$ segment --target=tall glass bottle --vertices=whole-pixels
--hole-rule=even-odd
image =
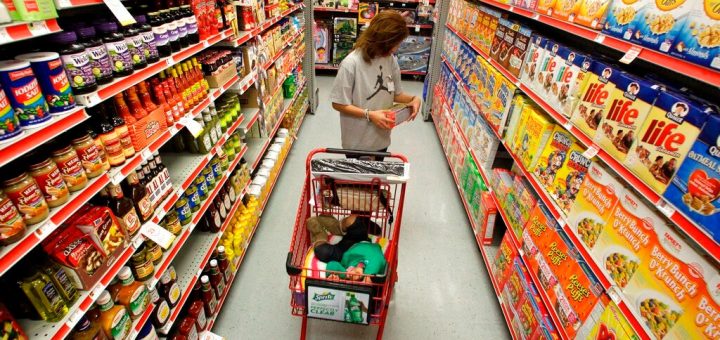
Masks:
[[[24,277],[18,283],[18,284],[42,319],[49,322],[56,322],[62,319],[68,313],[68,308],[54,284],[47,275],[39,271],[30,271],[26,272]]]
[[[131,238],[139,232],[141,226],[139,218],[135,210],[133,202],[128,198],[124,197],[121,186],[110,183],[107,188],[111,197],[111,203],[110,208],[118,219],[120,224],[124,227],[130,237]]]
[[[124,119],[119,116],[114,105],[108,102],[102,103],[109,121],[113,126],[119,138],[123,148],[123,152],[126,158],[132,157],[135,153],[135,149],[132,142],[128,127]]]
[[[137,170],[130,172],[127,178],[125,192],[132,201],[142,224],[151,219],[154,212],[152,204],[150,200],[148,189],[140,183],[140,179]]]

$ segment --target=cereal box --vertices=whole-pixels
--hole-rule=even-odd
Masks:
[[[511,22],[505,19],[500,18],[496,29],[494,35],[490,48],[489,55],[491,59],[499,60],[498,54],[503,50],[503,46],[505,46],[505,50],[509,49],[509,47],[512,43],[512,41],[509,43],[505,41],[505,35],[507,31],[511,24]]]
[[[499,144],[498,140],[491,128],[489,124],[484,121],[481,116],[477,115],[476,120],[474,137],[471,141],[471,146],[475,151],[480,166],[485,169],[490,169],[494,160]]]
[[[498,62],[502,68],[507,69],[509,68],[509,64],[510,54],[511,51],[520,27],[519,25],[508,20],[502,19],[500,21],[500,26],[507,26],[504,28],[505,32],[503,40],[499,47],[499,50],[495,52],[492,49],[490,57]]]
[[[539,68],[542,60],[542,56],[546,42],[546,38],[537,34],[533,34],[530,39],[530,43],[525,54],[525,59],[523,63],[522,71],[519,77],[522,83],[529,85],[532,83]]]
[[[520,334],[522,339],[539,339],[541,336],[541,332],[538,303],[533,295],[533,291],[534,289],[529,282],[525,282],[526,285],[519,303],[515,310],[514,310],[510,321],[510,325],[514,330],[516,334]]]
[[[494,90],[489,98],[490,106],[485,111],[485,116],[494,130],[498,131],[499,128],[505,124],[512,101],[512,99],[517,89],[516,85],[499,73],[496,73]]]
[[[686,24],[680,31],[676,37],[674,44],[670,51],[671,55],[685,59],[691,62],[716,69],[720,69],[720,57],[718,57],[720,50],[720,7],[715,0],[694,0]]]
[[[522,26],[516,25],[518,28],[514,41],[509,53],[507,69],[510,73],[519,78],[523,63],[526,58],[526,53],[529,46],[532,32],[529,28]]]
[[[514,141],[514,137],[519,125],[519,123],[522,111],[525,105],[529,105],[532,103],[524,94],[519,93],[514,96],[512,104],[508,114],[508,118],[507,123],[505,128],[500,130],[499,133],[503,138],[510,149],[513,149],[510,141]]]
[[[684,27],[691,8],[696,1],[690,0],[681,0],[665,1],[657,0],[651,2],[643,8],[636,20],[634,33],[631,37],[632,42],[663,52],[668,52],[676,37]]]
[[[603,28],[603,33],[625,40],[630,40],[635,30],[635,23],[641,19],[640,13],[644,7],[649,5],[653,0],[616,0],[618,1],[613,1],[609,8]]]
[[[531,170],[539,182],[549,191],[551,190],[557,173],[564,164],[570,148],[575,141],[574,137],[560,125],[556,125],[553,130],[549,139],[539,157],[535,167]]]
[[[481,7],[481,9],[486,15],[485,17],[488,23],[483,23],[484,32],[481,35],[480,33],[482,45],[480,46],[480,50],[489,56],[491,46],[498,26],[499,24],[499,20],[502,16],[501,12],[496,10],[485,7]]]
[[[599,125],[599,130],[594,139],[602,149],[619,161],[624,161],[637,136],[659,93],[659,87],[627,73],[620,73],[614,78],[615,88],[610,95],[605,113]]]
[[[698,136],[712,109],[704,104],[690,100],[677,93],[664,91],[659,94],[658,98],[638,134],[638,139],[630,151],[624,164],[629,168],[654,190],[662,194]]]
[[[578,332],[576,338],[579,339],[596,339],[600,340],[611,339],[624,339],[639,340],[640,338],[634,331],[630,323],[625,316],[620,308],[611,300],[606,296],[601,297],[604,308],[598,315],[593,315],[589,317]]]
[[[574,22],[575,18],[579,11],[582,0],[556,0],[554,8],[552,14],[553,17],[570,22]]]
[[[553,74],[551,82],[550,91],[546,93],[546,101],[556,110],[567,117],[572,113],[572,109],[577,102],[583,82],[587,80],[586,73],[589,66],[589,62],[586,63],[586,57],[567,47],[561,46],[558,50],[551,66]]]
[[[523,296],[528,278],[523,265],[520,261],[516,261],[513,266],[513,270],[505,283],[504,287],[501,292],[502,299],[507,307],[514,311],[520,303]]]
[[[707,231],[716,241],[720,239],[720,192],[720,115],[710,115],[702,131],[690,150],[685,160],[681,164],[675,176],[664,193],[664,197],[672,203],[679,210]]]
[[[585,149],[582,145],[575,141],[568,151],[566,159],[561,168],[557,172],[550,193],[563,213],[567,214],[572,206],[577,196],[584,178],[591,163],[591,160],[583,156]]]
[[[524,8],[530,10],[535,10],[537,4],[537,0],[512,0],[512,5],[518,7]]]
[[[607,105],[609,96],[614,90],[615,86],[614,79],[619,76],[620,71],[615,70],[612,66],[598,60],[593,60],[587,75],[588,80],[581,92],[579,100],[571,114],[570,119],[576,127],[582,131],[591,138],[595,137],[599,125]]]
[[[553,14],[553,10],[556,4],[556,0],[538,0],[537,3],[536,7],[536,11],[541,14],[548,15],[548,16]]]
[[[618,201],[620,195],[624,190],[622,184],[601,165],[596,162],[592,162],[587,172],[574,203],[567,215],[568,224],[570,228],[585,246],[589,250],[593,249],[600,235],[607,226],[614,208]]]
[[[605,21],[607,8],[613,0],[582,0],[580,7],[574,21],[575,23],[595,29],[601,29]]]
[[[556,90],[558,85],[554,83],[554,76],[559,66],[563,64],[562,58],[557,55],[557,53],[563,45],[548,40],[545,47],[545,51],[543,55],[541,67],[538,71],[535,81],[533,82],[534,86],[533,91],[542,98],[547,99],[551,98],[553,92],[557,93],[557,90],[553,91],[554,87]]]
[[[498,286],[498,289],[502,289],[511,273],[513,268],[514,261],[518,259],[518,254],[513,244],[509,234],[506,233],[500,244],[494,261],[492,265],[492,273]]]
[[[528,119],[525,121],[524,128],[518,135],[516,146],[516,155],[522,162],[526,169],[533,169],[540,153],[554,128],[554,124],[549,117],[539,111],[533,109],[529,113]]]

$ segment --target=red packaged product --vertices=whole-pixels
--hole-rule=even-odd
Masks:
[[[119,247],[123,246],[127,237],[127,231],[123,230],[116,218],[110,209],[106,207],[102,207],[94,206],[78,219],[74,221],[74,225],[79,229],[91,235],[102,248],[108,256],[112,255]]]
[[[25,340],[29,339],[8,309],[0,302],[0,323],[3,327],[0,327],[0,339],[7,340]]]
[[[514,260],[519,257],[518,256],[517,252],[512,242],[507,231],[501,242],[495,259],[492,266],[492,274],[495,278],[496,284],[498,285],[497,289],[501,291],[507,279],[511,275]]]

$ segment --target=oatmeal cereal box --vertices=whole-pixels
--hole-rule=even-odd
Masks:
[[[549,16],[553,14],[553,10],[556,4],[556,0],[538,0],[537,3],[536,8],[536,12]]]
[[[514,260],[519,260],[517,252],[513,244],[509,234],[506,233],[500,244],[494,261],[492,265],[492,275],[494,276],[499,289],[503,288],[506,281],[512,271]]]
[[[533,169],[540,153],[548,139],[555,125],[550,118],[540,111],[532,110],[527,120],[523,126],[524,128],[518,136],[518,143],[515,145],[517,150],[516,155],[522,161],[523,165],[526,169]]]
[[[574,137],[560,125],[556,125],[553,130],[549,139],[543,149],[534,168],[531,170],[540,184],[542,184],[548,192],[551,191],[556,175],[565,163],[569,150],[575,141]]]
[[[508,30],[511,25],[511,22],[503,18],[498,19],[498,24],[491,44],[489,53],[489,57],[496,60],[500,60],[498,56],[502,50],[508,50],[510,45],[512,44],[512,40],[509,44],[505,39],[505,36]]]
[[[514,41],[509,53],[507,69],[510,73],[519,78],[522,69],[522,65],[526,57],[526,53],[530,44],[530,40],[532,32],[529,28],[522,26],[516,25],[518,28]]]
[[[570,22],[574,22],[575,18],[579,11],[582,0],[556,0],[554,8],[552,14],[553,17]]]
[[[659,93],[659,87],[627,73],[620,73],[614,78],[615,88],[610,94],[604,115],[599,125],[599,129],[594,139],[602,149],[619,161],[624,161],[637,136]]]
[[[691,148],[665,192],[663,196],[679,210],[707,231],[716,241],[720,240],[720,185],[720,116],[714,114],[709,116],[708,120],[697,139]]]
[[[656,192],[663,193],[695,141],[706,121],[709,113],[713,112],[710,107],[685,97],[675,92],[663,91],[659,95],[656,101],[638,134],[637,140],[628,154],[625,164]]]
[[[720,58],[718,55],[720,51],[720,8],[716,0],[694,0],[687,21],[685,25],[676,37],[674,44],[670,51],[671,55],[705,66],[715,69],[720,69]]]
[[[545,50],[542,56],[541,62],[535,76],[535,80],[530,84],[534,92],[542,98],[547,100],[552,92],[554,76],[557,68],[562,60],[556,55],[562,45],[552,41],[546,40]]]
[[[572,49],[562,46],[558,50],[558,51],[553,61],[552,68],[553,73],[551,82],[550,91],[546,93],[546,100],[554,109],[569,118],[574,106],[577,102],[583,82],[587,80],[586,73],[590,63],[586,63],[586,57]]]
[[[665,1],[657,0],[651,2],[643,8],[636,20],[636,25],[635,30],[631,38],[632,42],[663,52],[668,52],[676,37],[685,25],[691,8],[696,1],[690,0],[681,0]]]
[[[537,72],[540,66],[540,62],[542,61],[542,55],[546,42],[546,38],[537,34],[533,34],[530,39],[530,43],[525,54],[525,57],[519,78],[522,83],[530,85],[534,79]]]
[[[502,136],[509,148],[512,148],[512,144],[511,146],[509,142],[514,140],[514,136],[518,128],[521,114],[523,109],[525,105],[530,105],[531,101],[524,95],[518,92],[513,98],[513,100],[508,115],[507,125],[498,132]]]
[[[600,235],[607,226],[614,208],[618,201],[620,195],[624,190],[623,185],[602,166],[597,162],[592,162],[587,172],[573,205],[567,215],[568,225],[578,238],[585,246],[589,250],[593,249]]]
[[[595,137],[609,100],[610,95],[615,89],[615,80],[621,72],[615,69],[610,65],[598,60],[593,60],[590,67],[590,71],[587,75],[587,80],[584,87],[580,92],[579,100],[572,112],[570,119],[576,127],[591,138]]]
[[[583,156],[585,149],[582,145],[575,141],[568,151],[565,161],[562,166],[557,172],[554,181],[550,190],[550,194],[554,199],[561,211],[565,214],[569,212],[577,196],[587,171],[591,164],[591,160]]]
[[[630,40],[635,31],[636,22],[642,19],[640,14],[643,10],[645,6],[649,6],[654,0],[616,0],[611,3],[607,13],[606,20],[603,26],[602,32],[608,35],[625,40]]]
[[[581,4],[574,22],[581,25],[595,29],[602,29],[606,16],[607,8],[613,0],[582,0]]]

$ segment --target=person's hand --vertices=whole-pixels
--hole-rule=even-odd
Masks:
[[[420,98],[416,96],[415,95],[413,99],[409,104],[410,108],[411,106],[412,112],[410,118],[411,121],[415,119],[420,110],[421,102]]]
[[[370,121],[380,128],[388,130],[392,129],[395,123],[391,116],[392,112],[385,110],[378,110],[376,111],[370,111],[369,114]]]

